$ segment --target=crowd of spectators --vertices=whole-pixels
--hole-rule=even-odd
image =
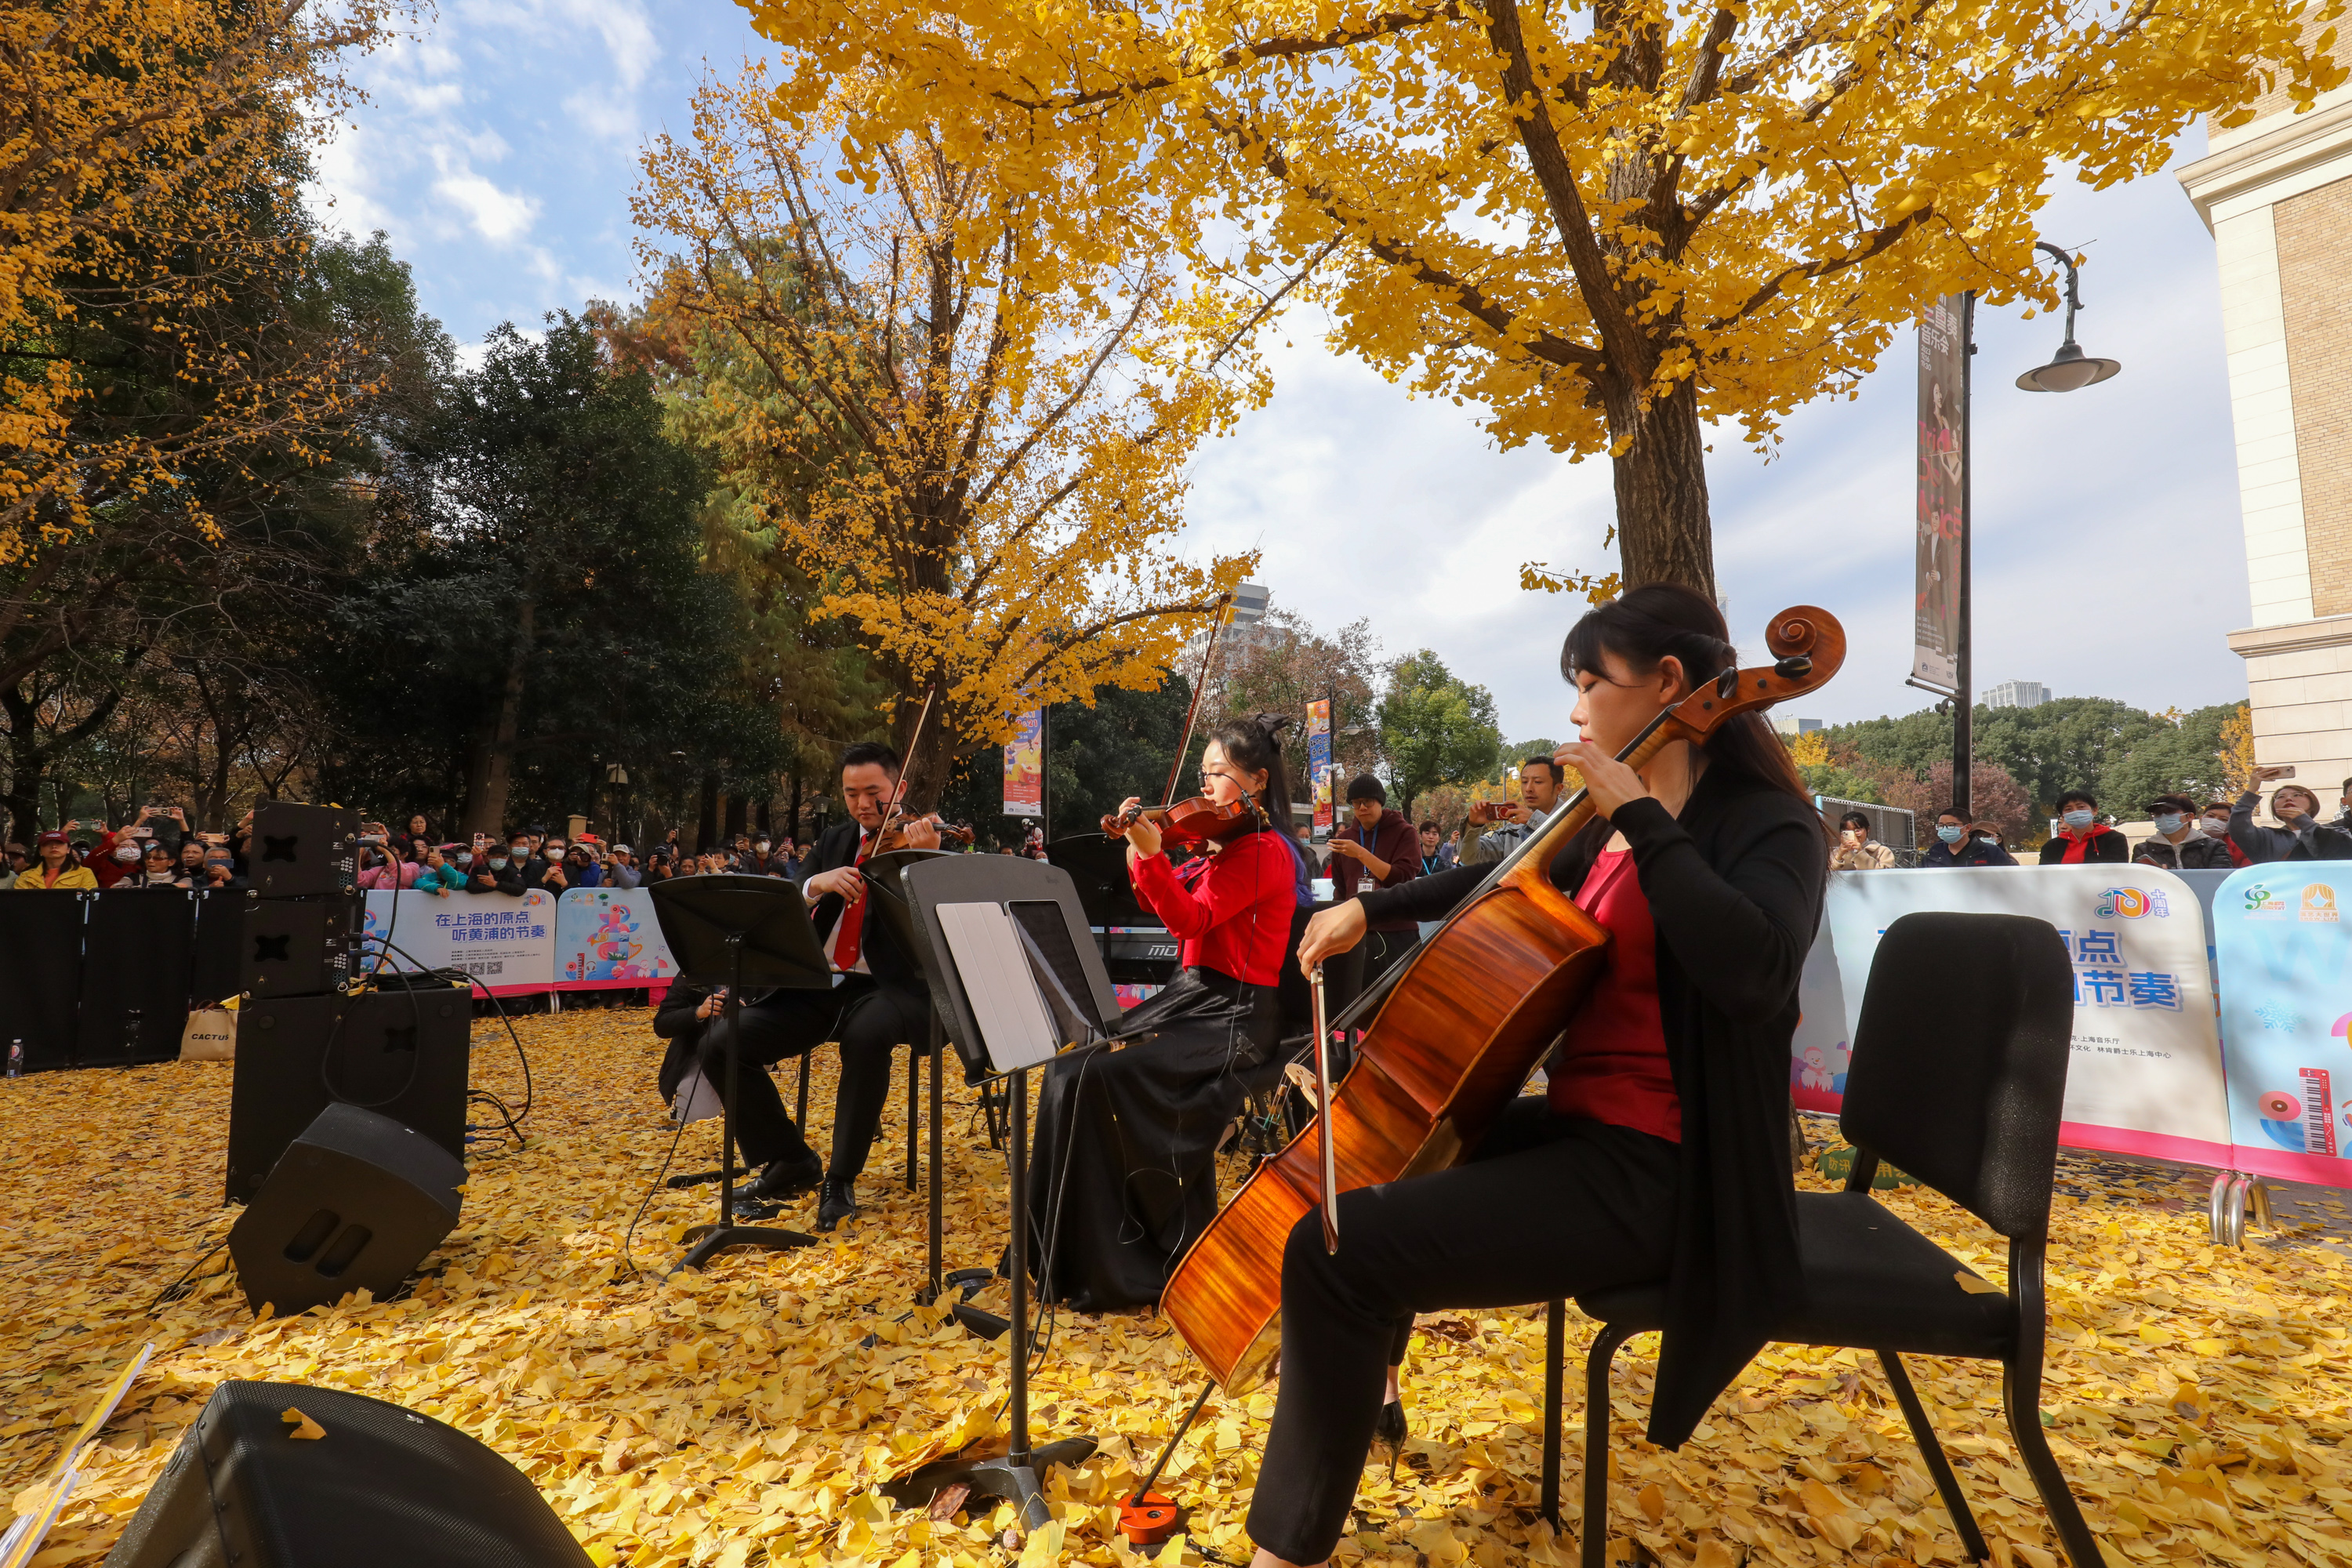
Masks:
[[[458,892],[522,894],[535,888],[559,892],[574,888],[633,889],[680,876],[726,872],[798,879],[803,852],[791,837],[746,832],[699,854],[682,847],[677,828],[642,855],[634,847],[583,832],[576,838],[537,824],[502,835],[436,835],[427,816],[419,813],[396,828],[373,819],[361,825],[357,881],[362,889],[403,889],[445,897]],[[149,805],[127,824],[114,827],[75,820],[35,837],[34,844],[9,843],[0,889],[99,890],[116,888],[245,889],[250,811],[227,833],[193,831],[182,807]]]

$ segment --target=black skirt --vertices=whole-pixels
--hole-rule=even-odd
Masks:
[[[1245,1098],[1241,1075],[1271,1058],[1279,1038],[1279,1007],[1276,988],[1250,984],[1197,966],[1122,1016],[1119,1030],[1155,1029],[1151,1037],[1114,1051],[1097,1050],[1056,1060],[1046,1070],[1040,1094],[1029,1179],[1032,1273],[1042,1299],[1091,1312],[1155,1303],[1181,1255],[1216,1215],[1214,1148]]]

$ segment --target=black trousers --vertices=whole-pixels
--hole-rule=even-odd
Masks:
[[[742,1044],[735,1116],[736,1143],[747,1166],[804,1156],[809,1148],[787,1112],[776,1085],[761,1068],[803,1054],[827,1041],[839,1040],[842,1055],[827,1175],[845,1182],[862,1173],[888,1100],[892,1048],[904,1044],[919,1049],[928,1044],[930,1003],[927,994],[859,975],[827,992],[784,991],[741,1011]],[[715,1086],[724,1085],[723,1013],[707,1026],[697,1047],[704,1075]]]
[[[1326,1253],[1318,1219],[1310,1213],[1290,1233],[1282,1263],[1282,1340],[1277,1403],[1247,1523],[1255,1544],[1293,1563],[1319,1563],[1329,1556],[1347,1522],[1382,1399],[1385,1369],[1414,1314],[1450,1309],[1489,1309],[1529,1303],[1662,1278],[1667,1270],[1678,1151],[1673,1142],[1632,1130],[1551,1115],[1540,1100],[1527,1096],[1513,1105],[1468,1164],[1340,1196],[1339,1252]]]

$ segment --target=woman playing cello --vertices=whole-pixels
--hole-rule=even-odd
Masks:
[[[1800,976],[1819,918],[1826,864],[1823,828],[1783,747],[1756,714],[1729,718],[1703,749],[1672,742],[1639,773],[1614,759],[1653,718],[1737,659],[1716,606],[1688,588],[1652,584],[1585,616],[1566,638],[1561,667],[1578,689],[1579,739],[1556,755],[1582,774],[1599,816],[1554,856],[1549,877],[1612,934],[1606,972],[1570,1016],[1544,1099],[1517,1099],[1465,1164],[1341,1194],[1336,1255],[1311,1214],[1290,1232],[1282,1267],[1282,1351],[1277,1405],[1248,1521],[1259,1568],[1324,1563],[1339,1539],[1375,1432],[1394,1449],[1404,1435],[1392,1374],[1415,1313],[1519,1304],[1664,1279],[1668,1318],[1652,1415],[1652,1440],[1675,1447],[1764,1340],[1771,1316],[1793,1299],[1799,1279],[1785,1097]],[[1349,949],[1374,918],[1441,919],[1482,880],[1476,868],[1417,879],[1316,916],[1299,948],[1302,966]]]
[[[1305,882],[1286,824],[1289,794],[1276,736],[1286,717],[1226,722],[1212,731],[1202,761],[1202,793],[1219,806],[1247,803],[1234,830],[1204,846],[1212,852],[1178,870],[1163,854],[1160,830],[1126,801],[1129,875],[1139,898],[1180,939],[1181,971],[1172,984],[1122,1016],[1119,1033],[1157,1032],[1119,1050],[1083,1052],[1056,1060],[1044,1075],[1030,1174],[1030,1211],[1041,1228],[1033,1245],[1041,1297],[1093,1311],[1157,1302],[1171,1269],[1217,1212],[1213,1148],[1244,1098],[1239,1074],[1265,1061],[1278,1042],[1277,984]]]

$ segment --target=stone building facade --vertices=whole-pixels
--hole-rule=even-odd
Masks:
[[[2216,244],[2240,478],[2252,623],[2228,638],[2247,665],[2257,762],[2293,764],[2333,815],[2338,781],[2352,775],[2352,86],[2322,96],[2309,111],[2294,115],[2282,92],[2265,100],[2249,124],[2210,132],[2208,155],[2178,174]]]

